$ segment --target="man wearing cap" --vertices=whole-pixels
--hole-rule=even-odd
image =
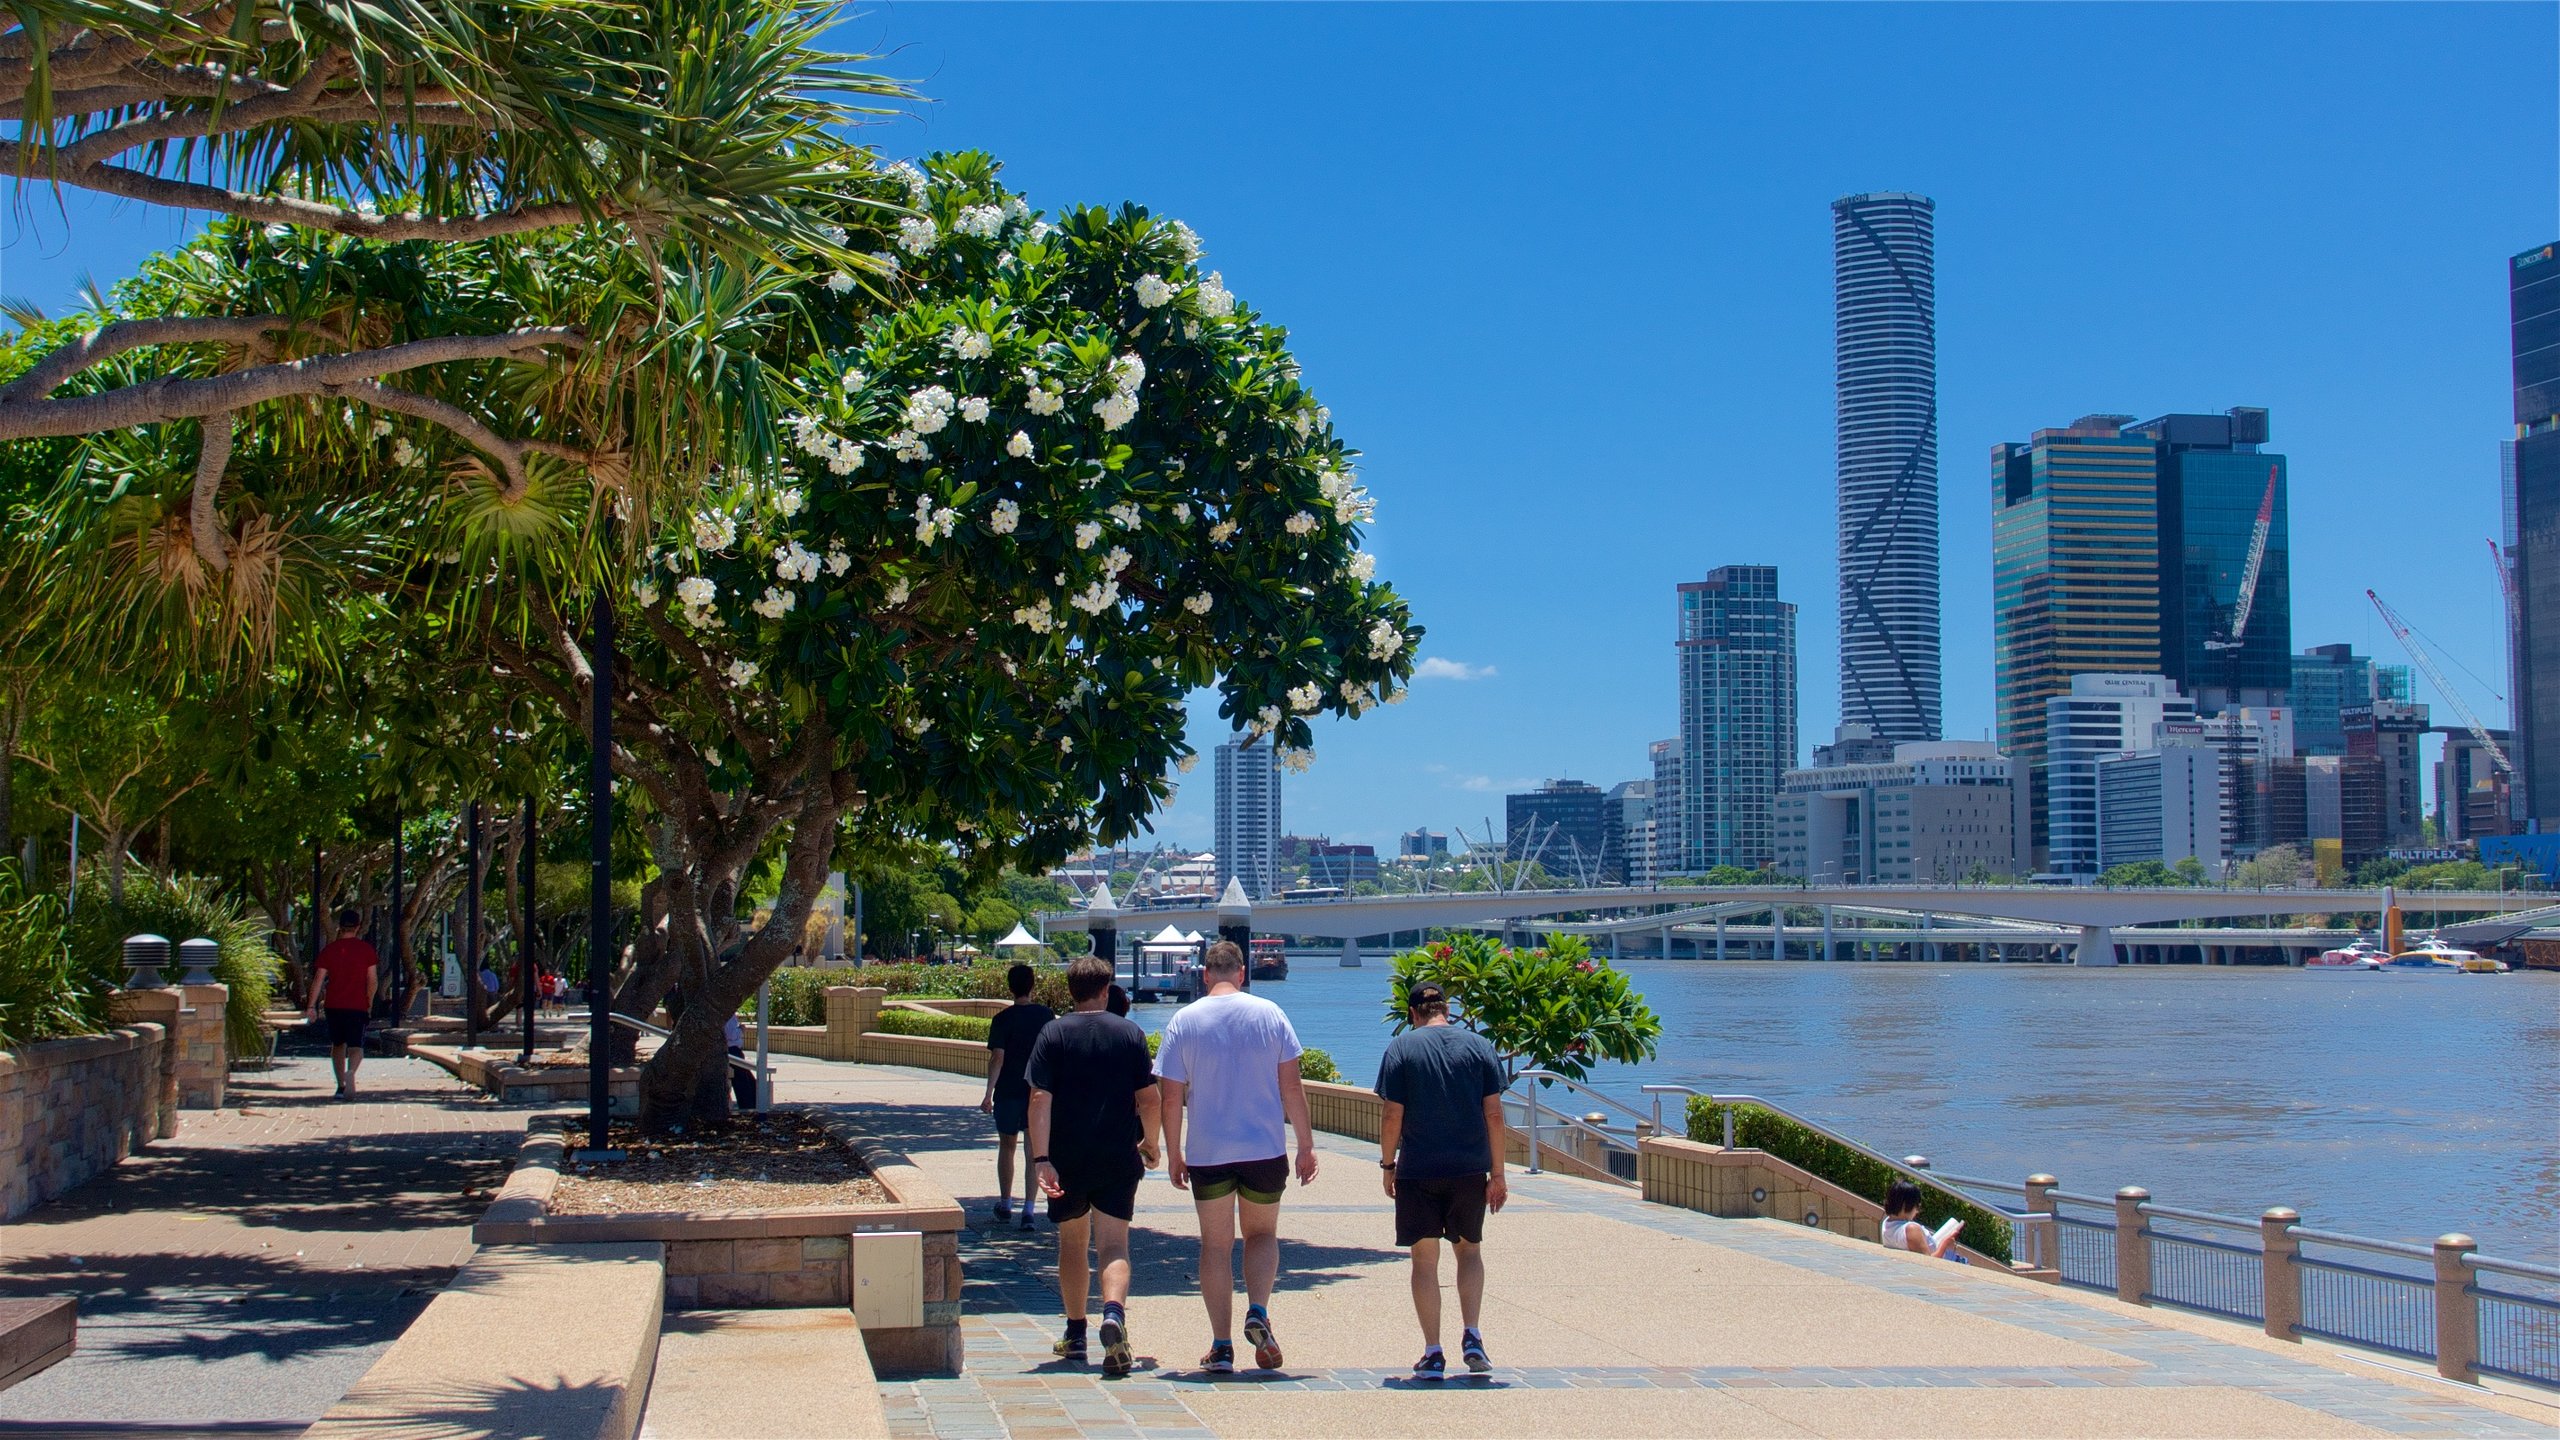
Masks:
[[[1485,1280],[1481,1249],[1485,1212],[1500,1209],[1508,1198],[1503,1158],[1496,1146],[1505,1133],[1501,1098],[1507,1079],[1492,1045],[1473,1031],[1450,1025],[1447,1000],[1440,985],[1423,981],[1407,990],[1409,1029],[1392,1040],[1384,1056],[1376,1089],[1383,1102],[1381,1137],[1384,1192],[1395,1201],[1396,1243],[1411,1252],[1410,1286],[1426,1348],[1412,1370],[1418,1380],[1441,1380],[1448,1369],[1441,1345],[1440,1242],[1446,1238],[1455,1250],[1456,1283],[1463,1324],[1462,1357],[1470,1375],[1486,1375],[1493,1369],[1478,1327]]]

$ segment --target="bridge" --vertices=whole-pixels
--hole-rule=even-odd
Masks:
[[[1214,926],[1231,937],[1252,932],[1342,940],[1352,964],[1360,937],[1430,929],[1511,928],[1507,923],[1568,915],[1620,915],[1597,923],[1597,933],[1654,931],[1664,936],[1707,919],[1729,929],[1733,915],[1761,912],[1772,919],[1754,938],[1772,938],[1781,954],[1791,934],[1801,943],[1812,938],[1784,921],[1787,910],[1822,911],[1819,933],[1836,941],[1840,913],[1912,917],[1933,933],[1941,917],[2037,927],[2036,935],[1964,936],[1973,943],[2070,943],[2079,965],[2115,965],[2117,943],[2303,945],[2348,932],[2284,926],[2228,932],[2228,939],[2205,941],[2190,931],[2140,932],[2139,927],[2244,917],[2377,914],[2394,906],[2441,916],[2490,916],[2550,908],[2549,893],[2422,891],[2401,898],[2391,887],[2345,889],[2133,888],[1995,885],[1818,885],[1599,887],[1493,892],[1442,891],[1249,902],[1233,883],[1217,902],[1122,908],[1103,887],[1086,908],[1042,916],[1047,931],[1086,930],[1097,936]]]

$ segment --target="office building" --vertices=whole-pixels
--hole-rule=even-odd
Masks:
[[[2366,706],[2346,711],[2343,719],[2348,757],[2373,759],[2380,788],[2381,848],[2410,847],[2424,844],[2424,813],[2421,803],[2421,758],[2424,736],[2430,727],[2428,706],[2379,698]]]
[[[1417,829],[1402,833],[1399,840],[1399,858],[1408,861],[1431,861],[1445,859],[1450,855],[1449,835],[1442,832],[1434,832],[1427,829]]]
[[[1830,744],[1813,746],[1811,764],[1813,768],[1853,765],[1891,763],[1896,754],[1896,743],[1878,736],[1872,726],[1859,722],[1845,722],[1835,728],[1835,739]]]
[[[2243,406],[2218,415],[2172,414],[2130,428],[2154,442],[2161,669],[2208,716],[2234,706],[2271,707],[2287,703],[2291,649],[2286,457],[2262,450],[2269,437],[2269,411]]]
[[[2386,850],[2381,762],[2370,756],[2308,756],[2293,762],[2300,766],[2305,842],[2315,848],[2325,841],[2340,846],[2342,862],[2350,867],[2380,856]]]
[[[1250,737],[1241,732],[1217,748],[1214,755],[1216,880],[1221,893],[1230,881],[1240,882],[1248,899],[1260,900],[1276,895],[1282,887],[1280,863],[1281,809],[1281,773],[1273,743],[1266,737]]]
[[[2070,693],[2077,674],[2154,675],[2160,666],[2157,449],[2151,437],[2124,431],[2129,417],[2093,414],[2058,429],[2037,430],[2028,442],[1995,444],[1991,458],[1994,524],[1993,586],[1999,746],[2028,767],[2034,813],[2031,845],[2040,865],[2050,850],[2046,729],[2047,702]],[[2094,832],[2086,838],[2084,859],[2094,864]]]
[[[1379,863],[1374,847],[1363,844],[1336,843],[1329,840],[1320,840],[1308,847],[1305,857],[1310,887],[1328,887],[1349,891],[1354,885],[1362,883],[1375,884],[1379,876]]]
[[[2522,817],[2546,830],[2560,829],[2560,257],[2560,246],[2544,245],[2510,259],[2514,427],[2504,512],[2504,561],[2513,598],[2510,608],[2511,756]]]
[[[1936,388],[1933,202],[1919,195],[1883,193],[1848,196],[1834,202],[1840,692],[1844,719],[1867,724],[1888,741],[1935,740],[1941,736],[1941,620]]]
[[[1571,779],[1550,779],[1535,791],[1506,796],[1506,854],[1512,862],[1534,861],[1553,876],[1574,884],[1609,883],[1613,869],[1622,863],[1605,792],[1593,784]]]
[[[2208,876],[2219,876],[2223,867],[2220,763],[2214,749],[2197,736],[2166,734],[2157,748],[2100,757],[2096,763],[2099,865],[2102,872],[2117,865],[2154,861],[2171,866],[2192,857]]]
[[[2270,838],[2274,833],[2271,762],[2294,756],[2291,709],[2281,706],[2233,706],[2200,721],[2203,740],[2217,755],[2220,780],[2221,852],[2226,859],[2244,858],[2278,841]]]
[[[2343,643],[2310,647],[2292,658],[2290,668],[2295,753],[2303,756],[2346,754],[2344,716],[2349,710],[2366,707],[2378,699],[2408,700],[2406,667],[2378,666]]]
[[[1974,878],[2023,876],[2026,860],[2024,842],[2028,817],[2024,767],[1986,742],[1906,742],[1893,748],[1893,759],[1791,769],[1783,776],[1777,802],[1777,867],[1788,875],[1837,884],[1954,882]]]
[[[1618,865],[1614,883],[1646,884],[1657,878],[1653,869],[1652,820],[1653,781],[1649,778],[1622,782],[1610,788],[1604,802],[1604,820],[1614,827],[1618,843]]]
[[[1775,858],[1774,803],[1780,774],[1796,762],[1795,606],[1779,599],[1776,567],[1740,565],[1714,569],[1704,581],[1681,584],[1677,590],[1680,730],[1677,874],[1696,875],[1723,864],[1757,869]]]
[[[2511,777],[2496,764],[2489,749],[2465,727],[2439,727],[2443,747],[2434,768],[2437,828],[2441,843],[2451,845],[2514,833]],[[2487,735],[2500,749],[2512,754],[2513,736],[2506,732],[2491,729]]]
[[[2164,676],[2102,673],[2071,675],[2067,693],[2048,699],[2042,732],[2046,751],[2045,775],[2047,837],[2046,872],[2081,880],[2093,879],[2102,868],[2099,859],[2097,763],[2104,756],[2159,748],[2164,736],[2179,732],[2201,737],[2191,704]]]
[[[1684,813],[1682,801],[1682,744],[1678,737],[1650,742],[1647,755],[1653,772],[1652,797],[1648,822],[1650,883],[1686,875],[1685,854],[1680,841],[1680,816]]]

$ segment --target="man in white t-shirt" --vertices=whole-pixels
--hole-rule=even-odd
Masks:
[[[1232,1246],[1241,1232],[1248,1308],[1243,1328],[1259,1368],[1276,1370],[1283,1362],[1266,1307],[1278,1272],[1277,1210],[1290,1173],[1285,1134],[1294,1129],[1297,1178],[1310,1184],[1317,1171],[1310,1114],[1297,1067],[1302,1047],[1280,1007],[1244,991],[1245,959],[1236,944],[1222,941],[1210,946],[1203,959],[1204,996],[1179,1012],[1164,1030],[1157,1065],[1163,1098],[1168,1173],[1175,1187],[1192,1191],[1201,1234],[1198,1275],[1214,1337],[1201,1368],[1215,1374],[1234,1370]]]

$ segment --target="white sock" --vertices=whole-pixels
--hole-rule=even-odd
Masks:
[[[1443,1354],[1443,1347],[1437,1343],[1426,1346],[1425,1356],[1438,1355]]]

